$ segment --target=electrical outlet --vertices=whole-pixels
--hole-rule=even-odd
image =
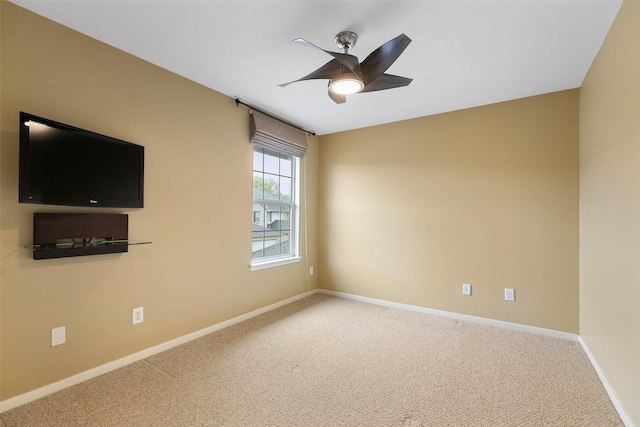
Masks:
[[[134,325],[140,323],[142,323],[144,320],[143,307],[137,307],[139,308],[134,308],[132,311],[132,322]]]
[[[55,346],[66,343],[66,327],[64,326],[60,326],[62,327],[55,328],[51,330],[51,347]]]
[[[515,293],[514,289],[506,288],[505,289],[505,301],[515,301]]]
[[[471,295],[471,284],[465,283],[463,283],[462,291],[463,295]]]
[[[312,276],[314,275],[314,268],[315,267],[311,266],[309,268],[309,275]]]

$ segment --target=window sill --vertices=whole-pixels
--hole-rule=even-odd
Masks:
[[[255,263],[250,265],[251,272],[252,271],[258,270],[285,265],[300,262],[301,257],[291,257],[287,258],[283,258],[272,260]]]

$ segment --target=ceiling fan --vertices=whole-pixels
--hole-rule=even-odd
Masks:
[[[412,40],[403,33],[374,50],[361,64],[356,56],[349,54],[349,50],[355,46],[358,38],[356,33],[349,31],[343,31],[336,35],[335,40],[338,47],[344,50],[344,54],[325,50],[301,38],[294,39],[293,42],[321,50],[335,58],[318,69],[300,79],[278,85],[283,87],[296,82],[317,79],[329,79],[329,97],[338,104],[346,102],[346,95],[357,93],[368,92],[390,89],[406,86],[410,84],[413,79],[384,73],[397,59]]]

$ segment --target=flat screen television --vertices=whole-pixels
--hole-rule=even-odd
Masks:
[[[96,207],[142,208],[144,188],[144,147],[138,145],[22,112],[20,118],[19,183],[19,203],[27,203]]]

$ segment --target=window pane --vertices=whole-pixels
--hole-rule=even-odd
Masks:
[[[252,232],[252,259],[258,259],[264,257],[264,232]]]
[[[264,171],[271,174],[278,175],[280,172],[280,165],[279,154],[275,153],[265,150],[264,155]]]
[[[282,255],[292,255],[290,237],[288,232],[282,232],[280,236],[280,239],[281,243],[279,246],[281,256]]]
[[[279,200],[279,190],[280,186],[279,179],[280,179],[278,175],[274,175],[264,174],[263,180],[264,188],[264,199],[271,200]]]
[[[253,157],[253,170],[256,171],[264,171],[263,162],[263,148],[262,148],[258,146],[254,146]]]
[[[254,170],[253,175],[253,199],[264,199],[264,174],[260,172],[255,172]]]
[[[279,200],[284,201],[291,201],[292,199],[291,194],[292,196],[292,179],[285,177],[280,177],[279,190]]]
[[[270,227],[268,227],[272,230],[277,231],[281,230],[283,220],[282,220],[278,218],[278,219],[273,220],[270,224]]]
[[[291,177],[292,175],[292,160],[291,156],[285,155],[281,155],[280,162],[280,173],[282,176]]]
[[[254,224],[254,231],[260,231],[255,227],[258,226],[264,228],[265,228],[265,209],[264,205],[260,204],[254,204],[253,207],[253,219],[252,223]]]
[[[291,211],[291,207],[289,206],[281,206],[280,209],[280,219],[281,219],[287,222],[287,224],[290,222]],[[287,229],[291,228],[287,225],[286,230]]]

